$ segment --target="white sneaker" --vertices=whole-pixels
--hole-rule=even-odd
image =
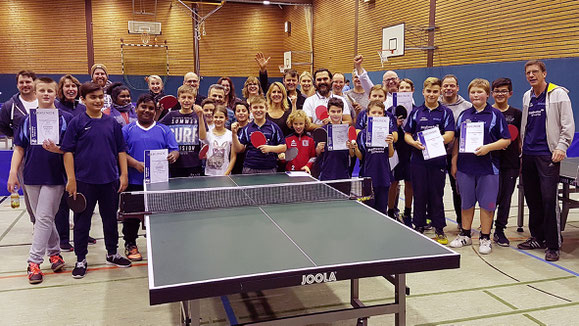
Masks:
[[[458,237],[452,241],[450,242],[449,246],[453,248],[460,248],[464,246],[470,245],[472,244],[472,240],[470,237],[461,235],[458,235]]]
[[[479,242],[479,253],[482,254],[490,254],[492,250],[491,240],[489,239],[480,239]]]

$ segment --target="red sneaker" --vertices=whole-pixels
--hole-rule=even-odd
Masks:
[[[51,264],[51,268],[54,272],[58,272],[62,271],[65,266],[65,263],[61,255],[53,255],[55,256],[50,256],[49,260]]]
[[[29,282],[31,284],[37,284],[42,282],[43,280],[43,274],[41,270],[40,269],[39,264],[29,262],[28,266],[27,271]]]

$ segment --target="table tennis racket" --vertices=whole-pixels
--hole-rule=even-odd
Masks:
[[[355,128],[354,126],[350,126],[348,129],[348,139],[353,142],[355,142],[357,137],[357,133]]]
[[[204,144],[201,149],[198,156],[200,157],[198,158],[202,160],[207,158],[207,153],[209,149],[209,146],[206,144]]]
[[[327,131],[323,128],[317,128],[312,132],[312,136],[316,145],[321,142],[327,142]]]
[[[86,208],[86,197],[81,193],[76,192],[76,199],[74,199],[74,197],[69,195],[66,200],[67,200],[67,204],[70,209],[75,213],[82,213]]]
[[[285,153],[285,161],[289,162],[290,161],[291,161],[297,157],[298,153],[299,152],[297,147],[291,147],[287,149]]]
[[[256,131],[252,133],[250,137],[251,142],[254,147],[257,148],[262,145],[266,145],[267,141],[267,140],[265,136],[262,132],[258,131]]]
[[[397,105],[395,109],[395,116],[400,119],[406,119],[408,115],[408,113],[405,107],[401,105]]]
[[[178,101],[176,97],[171,95],[169,95],[162,97],[159,101],[159,106],[163,108],[163,110],[169,110],[176,106],[178,103]]]
[[[508,124],[508,129],[510,133],[511,137],[511,141],[515,141],[518,137],[519,136],[519,132],[518,128],[514,125],[510,124]]]
[[[321,105],[317,107],[316,108],[316,116],[317,116],[319,120],[323,120],[329,117],[326,106]]]

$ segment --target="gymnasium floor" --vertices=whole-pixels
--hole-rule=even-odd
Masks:
[[[407,325],[579,325],[577,313],[579,306],[579,211],[571,210],[566,228],[560,261],[553,263],[545,262],[543,250],[523,252],[516,249],[516,244],[528,237],[528,229],[523,233],[516,233],[516,206],[511,212],[507,235],[512,241],[511,247],[504,248],[494,245],[492,254],[482,257],[478,255],[477,245],[456,250],[462,254],[460,269],[407,275],[407,283],[412,292],[408,298]],[[122,269],[105,265],[105,251],[102,236],[102,228],[98,215],[94,216],[91,234],[99,239],[96,245],[89,247],[89,271],[84,279],[74,280],[70,274],[75,258],[73,253],[62,254],[69,267],[64,273],[51,274],[47,262],[42,266],[47,273],[44,282],[38,285],[29,285],[25,273],[27,256],[31,239],[32,227],[24,208],[10,209],[9,199],[0,204],[0,304],[0,325],[178,325],[178,304],[149,306],[146,261],[135,263],[132,268]],[[246,294],[244,299],[240,295],[230,296],[229,300],[239,322],[248,322],[255,316],[281,316],[299,312],[346,306],[349,299],[349,281]],[[361,280],[361,295],[364,302],[375,303],[390,301],[393,296],[392,286],[381,277]],[[202,300],[201,313],[203,325],[228,325],[224,308],[219,298]],[[369,325],[394,325],[394,316],[380,316],[369,319]],[[450,187],[446,185],[445,202],[447,216],[453,218]],[[447,232],[451,241],[457,233],[455,221],[448,219]],[[145,238],[139,237],[138,244],[146,258]],[[355,321],[343,321],[332,325],[355,325]],[[478,211],[473,225],[478,225]]]

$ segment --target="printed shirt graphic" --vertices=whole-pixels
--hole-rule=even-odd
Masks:
[[[232,140],[232,133],[229,129],[224,134],[220,136],[215,135],[213,132],[207,132],[207,138],[202,142],[208,144],[209,148],[207,155],[205,170],[205,175],[224,175],[229,165],[230,155]]]
[[[183,114],[178,111],[171,111],[159,122],[169,127],[173,132],[179,148],[180,156],[173,166],[180,168],[186,168],[197,167],[201,165],[198,155],[200,145],[198,129],[199,123],[197,114],[193,112],[189,114]]]

